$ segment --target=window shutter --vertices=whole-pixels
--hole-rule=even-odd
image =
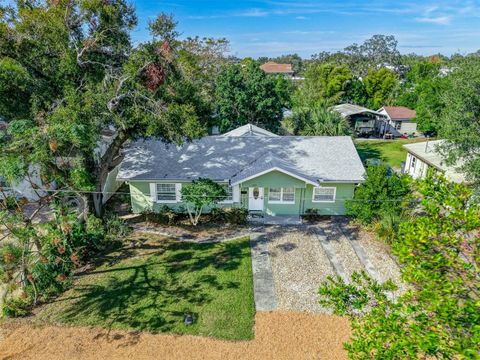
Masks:
[[[157,196],[156,183],[151,183],[149,184],[150,190],[150,195],[153,203],[157,202]]]
[[[175,184],[176,196],[176,200],[177,202],[181,202],[181,191],[182,185],[181,183],[177,183]]]
[[[240,187],[239,185],[235,185],[233,188],[233,202],[238,203],[240,202]]]

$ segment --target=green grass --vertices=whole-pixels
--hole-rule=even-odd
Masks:
[[[165,332],[209,336],[232,340],[244,340],[253,338],[254,312],[253,287],[249,239],[242,238],[228,242],[212,244],[199,244],[159,240],[145,242],[140,250],[131,250],[126,248],[109,256],[104,260],[110,263],[99,267],[79,280],[64,296],[46,307],[38,316],[39,320],[45,322],[57,322],[73,325],[102,327],[110,329],[141,330],[153,332]],[[192,326],[183,325],[184,317],[186,313],[193,314],[196,320]]]
[[[401,167],[402,162],[406,160],[407,151],[402,146],[406,144],[423,141],[426,139],[416,139],[402,139],[383,141],[385,140],[370,140],[356,141],[355,145],[362,161],[369,159],[379,159],[389,164],[393,168],[397,169]]]

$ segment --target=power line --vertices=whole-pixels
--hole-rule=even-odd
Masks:
[[[131,195],[131,192],[106,192],[96,191],[80,190],[58,189],[42,189],[38,192],[45,192],[55,194],[67,193],[76,194],[87,194],[120,195]],[[360,199],[341,199],[337,198],[334,202],[344,202],[348,201],[355,202],[367,202],[390,203],[420,203],[423,199],[409,199],[411,200],[393,199],[370,200]],[[212,198],[225,199],[225,196],[189,195],[189,197],[200,198]],[[16,191],[12,188],[1,188],[4,190]],[[141,193],[147,197],[150,197],[150,195]],[[323,202],[317,202],[320,204]]]

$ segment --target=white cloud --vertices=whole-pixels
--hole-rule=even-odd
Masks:
[[[235,16],[248,17],[264,17],[269,15],[270,14],[266,11],[256,8],[252,9],[251,9],[238,13],[236,13]]]
[[[295,19],[300,20],[305,20],[308,18],[304,16],[296,16]]]
[[[416,18],[414,19],[418,22],[424,23],[428,23],[442,25],[446,25],[450,24],[451,20],[451,17],[449,16],[444,16],[430,17],[427,16],[423,17]]]

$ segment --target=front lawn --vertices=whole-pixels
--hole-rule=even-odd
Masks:
[[[403,145],[427,140],[423,138],[417,138],[415,139],[380,140],[359,140],[355,141],[356,148],[363,162],[364,160],[371,159],[379,159],[389,164],[393,169],[399,169],[406,158],[407,151],[403,147]]]
[[[232,340],[252,339],[253,335],[254,313],[253,287],[249,239],[243,238],[221,243],[210,243],[198,244],[174,241],[163,238],[153,238],[150,234],[147,239],[141,239],[142,245],[132,249],[128,246],[104,259],[105,264],[79,279],[72,288],[59,299],[45,308],[37,317],[43,322],[58,322],[74,325],[103,327],[110,329],[139,330],[208,336]],[[183,323],[185,314],[194,314],[195,321],[193,325],[187,326]]]

